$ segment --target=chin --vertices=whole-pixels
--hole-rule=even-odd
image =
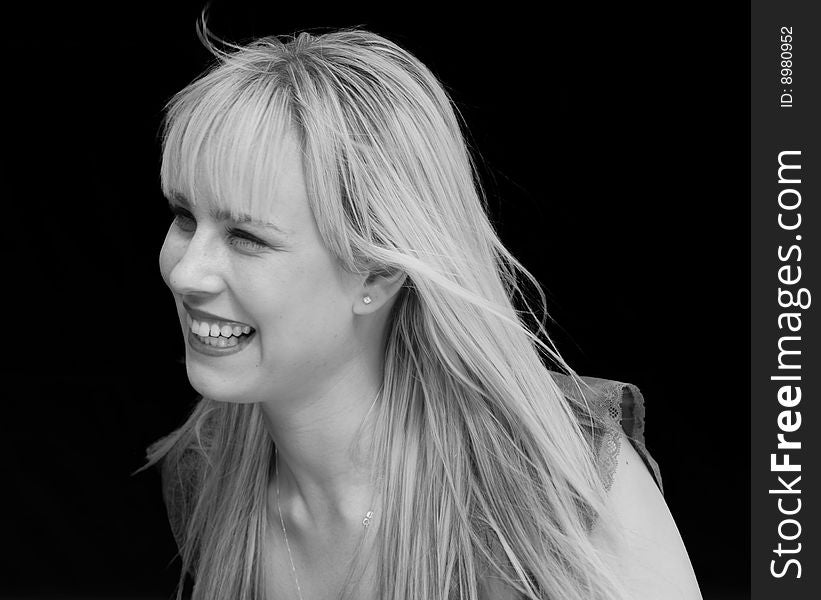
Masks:
[[[235,382],[222,378],[213,373],[208,373],[199,367],[187,364],[187,373],[189,382],[192,388],[202,396],[214,401],[238,404],[250,404],[254,402],[252,395],[243,392],[238,387]]]

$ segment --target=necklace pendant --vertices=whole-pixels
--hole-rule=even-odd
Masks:
[[[373,511],[368,511],[365,516],[362,522],[363,526],[366,528],[368,527],[372,519],[374,514]]]

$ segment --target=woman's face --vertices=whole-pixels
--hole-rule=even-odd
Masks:
[[[346,373],[360,354],[354,331],[354,302],[361,300],[363,279],[344,271],[323,244],[308,203],[300,155],[292,137],[287,139],[277,186],[266,221],[277,227],[236,222],[210,214],[209,197],[198,197],[196,207],[182,197],[175,201],[177,216],[170,227],[160,253],[161,276],[172,291],[185,340],[187,373],[192,386],[202,395],[215,400],[237,402],[259,402],[281,397],[312,395]],[[214,348],[203,344],[189,332],[193,317],[199,324],[200,333],[236,335],[242,323],[256,331],[234,347]]]

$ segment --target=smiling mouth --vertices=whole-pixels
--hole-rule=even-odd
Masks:
[[[254,330],[248,333],[242,333],[238,336],[233,335],[229,337],[225,337],[221,335],[216,337],[208,335],[209,336],[203,336],[191,331],[195,338],[203,343],[213,347],[222,348],[235,347],[243,341],[251,337],[255,334]]]
[[[214,320],[210,321],[194,319],[190,314],[186,313],[186,323],[189,330],[200,338],[204,343],[217,342],[223,339],[223,344],[233,340],[240,340],[245,336],[253,335],[255,331],[251,326],[239,323],[224,321],[218,321]]]
[[[252,339],[256,335],[256,331],[252,330],[248,333],[242,333],[238,336],[232,336],[227,338],[222,336],[202,336],[196,333],[189,328],[187,340],[190,348],[199,354],[215,357],[225,356],[240,352],[251,344]]]

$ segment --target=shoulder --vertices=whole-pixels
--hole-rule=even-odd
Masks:
[[[639,600],[700,600],[701,596],[688,554],[672,516],[653,477],[631,442],[621,431],[616,467],[607,502],[608,511],[613,515],[623,537],[617,547],[615,559],[619,571],[624,577],[632,598]],[[595,527],[590,535],[596,545],[612,547],[599,528]]]
[[[599,522],[593,523],[591,540],[613,558],[615,568],[623,577],[631,598],[638,600],[701,600],[701,594],[684,544],[664,498],[660,470],[644,444],[645,410],[643,395],[635,385],[601,378],[581,377],[579,384],[568,376],[559,375],[553,379],[572,403],[589,438],[608,494],[606,507],[617,527],[615,543],[601,528]]]

